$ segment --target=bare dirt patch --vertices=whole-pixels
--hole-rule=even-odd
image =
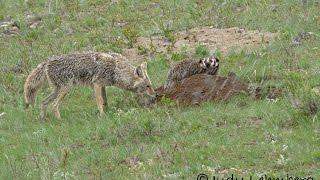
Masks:
[[[157,99],[159,102],[164,96],[179,103],[185,105],[196,105],[202,102],[207,101],[228,101],[232,97],[236,95],[243,94],[250,96],[256,99],[277,99],[283,95],[283,90],[278,88],[266,86],[267,87],[258,86],[248,83],[242,80],[234,73],[230,72],[228,76],[225,77],[216,75],[200,74],[194,75],[188,78],[183,79],[183,80],[170,89],[164,90],[163,85],[155,90],[158,96]]]
[[[198,104],[204,101],[225,101],[229,99],[233,96],[242,93],[249,94],[249,84],[242,81],[233,73],[229,73],[227,77],[218,76],[214,75],[202,74],[198,74],[185,79],[178,83],[172,88],[166,91],[164,90],[162,86],[156,90],[159,100],[164,96],[176,101],[182,104],[192,104],[190,105]]]
[[[131,59],[141,61],[142,58],[146,58],[151,55],[155,53],[167,53],[170,51],[176,52],[183,51],[188,53],[193,52],[195,48],[199,45],[205,45],[210,51],[214,51],[219,50],[223,54],[227,54],[231,50],[235,51],[245,49],[250,49],[258,47],[262,45],[267,45],[273,38],[277,36],[277,33],[254,31],[246,30],[242,28],[235,27],[223,29],[219,29],[211,27],[201,27],[175,33],[173,40],[169,41],[168,38],[159,36],[145,37],[138,37],[132,48],[124,50],[123,54],[126,55]]]

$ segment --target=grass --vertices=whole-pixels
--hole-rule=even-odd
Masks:
[[[284,177],[288,174],[294,176],[319,178],[320,154],[320,102],[319,94],[314,90],[320,86],[320,43],[319,38],[312,38],[301,45],[288,51],[286,49],[291,40],[300,31],[311,31],[320,35],[319,25],[320,21],[319,1],[298,1],[284,0],[280,2],[271,1],[239,0],[232,1],[184,0],[165,1],[127,0],[110,2],[89,0],[85,1],[40,0],[36,1],[12,0],[14,1],[0,1],[0,20],[9,17],[18,21],[21,28],[18,36],[0,38],[0,113],[5,112],[0,118],[0,179],[154,179],[195,179],[199,173],[224,177],[233,174],[246,178],[251,175],[257,178],[265,174],[276,177]],[[279,38],[268,46],[230,54],[221,58],[221,74],[225,75],[230,71],[234,71],[244,80],[254,83],[264,83],[283,88],[287,94],[272,103],[266,99],[256,100],[242,95],[224,103],[205,103],[197,107],[180,107],[169,101],[165,101],[153,109],[144,109],[138,106],[134,94],[114,88],[108,88],[109,111],[105,117],[99,118],[92,91],[88,88],[77,88],[66,97],[61,106],[62,121],[58,121],[50,114],[48,123],[39,123],[39,101],[50,92],[48,88],[43,88],[38,94],[35,108],[26,112],[23,108],[23,83],[29,71],[49,56],[84,50],[109,51],[121,52],[123,48],[130,48],[138,36],[161,35],[174,42],[174,32],[194,27],[210,25],[220,28],[236,26],[279,33]],[[185,55],[181,53],[168,55],[158,54],[149,61],[149,75],[156,88],[163,83],[171,61],[181,60]],[[29,13],[43,16],[42,26],[34,29],[28,28],[25,16]],[[200,46],[194,56],[201,56],[208,51]],[[23,73],[14,73],[5,69],[20,68]],[[298,108],[292,107],[292,101],[300,100]],[[128,23],[125,28],[117,25],[122,22]]]

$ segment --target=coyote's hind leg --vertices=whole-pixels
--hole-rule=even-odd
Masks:
[[[61,101],[68,92],[69,92],[70,88],[71,87],[66,86],[64,87],[62,87],[59,89],[57,97],[54,99],[53,104],[53,110],[54,114],[57,119],[61,119],[60,113],[59,110],[59,106]]]
[[[106,91],[104,86],[102,86],[98,84],[94,84],[93,86],[94,88],[96,100],[99,111],[101,116],[104,115],[105,112],[104,112],[107,107]]]

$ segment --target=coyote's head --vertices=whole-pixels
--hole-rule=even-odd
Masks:
[[[143,63],[137,67],[136,68],[134,72],[134,81],[132,89],[132,91],[136,92],[138,94],[139,102],[141,105],[148,106],[154,103],[155,103],[156,98],[156,94],[154,90],[151,86],[151,82],[148,76],[147,71],[147,63]]]

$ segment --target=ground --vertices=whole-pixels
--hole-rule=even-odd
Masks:
[[[228,177],[232,174],[247,178],[252,176],[257,179],[262,176],[283,177],[291,176],[320,178],[320,155],[320,97],[320,58],[320,29],[320,2],[316,0],[294,1],[289,0],[277,1],[268,0],[264,1],[244,0],[227,1],[191,0],[159,1],[135,0],[109,1],[14,0],[0,2],[0,93],[0,179],[182,179],[196,179],[199,173],[204,173],[211,177]],[[232,98],[226,102],[205,102],[195,106],[182,106],[164,97],[157,106],[152,108],[143,108],[137,104],[134,94],[111,87],[107,93],[109,109],[105,117],[99,117],[91,88],[77,87],[66,97],[61,105],[62,120],[56,120],[51,112],[47,123],[39,123],[39,102],[51,91],[46,85],[38,94],[35,106],[28,111],[24,111],[23,94],[23,82],[30,71],[50,56],[89,50],[105,52],[114,51],[126,54],[135,63],[148,60],[148,72],[154,87],[160,87],[164,82],[170,65],[187,58],[200,58],[214,52],[221,59],[219,75],[223,77],[232,71],[244,82],[280,89],[285,93],[274,98],[267,97],[258,99],[241,94]],[[270,36],[260,35],[253,45],[248,46],[242,41],[225,41],[211,34],[206,38],[206,32],[196,34],[204,29],[216,33],[229,31],[247,41],[241,34],[266,34]],[[301,32],[312,32],[310,36],[302,36]],[[3,21],[17,21],[9,25],[3,24]]]
[[[168,98],[173,101],[181,105],[197,105],[203,102],[214,101],[219,101],[223,102],[227,101],[234,96],[241,94],[247,95],[255,97],[259,94],[256,93],[256,87],[251,87],[254,89],[250,93],[250,86],[247,82],[242,82],[234,73],[230,73],[227,77],[217,76],[219,75],[197,74],[178,82],[172,87],[166,89],[162,86],[156,89],[157,95],[157,99],[161,102],[163,98]]]

